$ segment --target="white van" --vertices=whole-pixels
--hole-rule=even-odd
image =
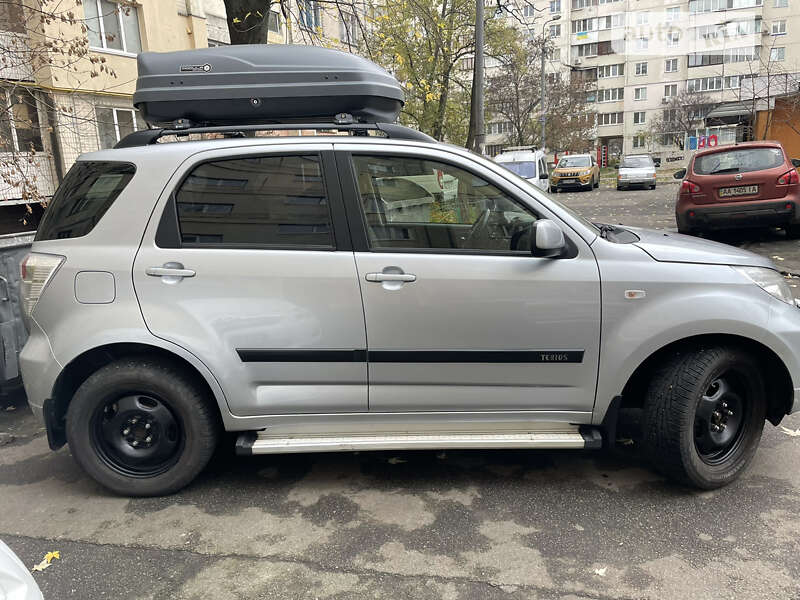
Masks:
[[[524,178],[537,187],[545,191],[548,189],[548,171],[545,152],[541,150],[536,150],[529,148],[508,148],[506,151],[499,154],[494,158],[495,161],[516,174]]]

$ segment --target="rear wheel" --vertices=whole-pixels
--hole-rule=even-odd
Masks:
[[[652,184],[649,186],[651,190],[655,189],[656,188],[656,184]]]
[[[598,178],[594,183],[594,188],[598,188],[599,186],[599,176]]]
[[[66,434],[72,454],[84,470],[99,483],[117,493],[130,496],[150,496],[170,494],[184,487],[205,467],[216,446],[219,428],[215,412],[203,388],[182,369],[150,359],[129,358],[117,361],[104,367],[92,375],[80,386],[68,408]]]
[[[654,377],[649,388],[644,413],[644,441],[654,465],[667,476],[682,483],[704,489],[721,487],[735,480],[747,466],[754,455],[761,437],[766,411],[766,398],[760,370],[751,356],[734,347],[717,346],[687,350],[674,355]]]

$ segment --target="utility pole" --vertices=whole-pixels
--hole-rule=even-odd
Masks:
[[[545,28],[548,24],[561,19],[561,14],[554,16],[543,24],[542,29],[541,65],[541,71],[540,75],[541,83],[540,101],[541,115],[540,119],[541,123],[541,139],[540,146],[542,151],[546,152],[546,109],[545,105],[546,85],[546,75],[545,71],[546,61],[547,39],[545,36]]]
[[[484,0],[476,0],[475,43],[473,90],[473,100],[471,104],[473,112],[473,121],[475,125],[475,152],[483,154],[486,136],[485,132],[484,111],[484,77],[485,71],[484,48]]]

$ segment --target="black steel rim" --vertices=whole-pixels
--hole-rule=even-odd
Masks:
[[[710,465],[720,465],[732,457],[739,449],[748,426],[750,413],[752,409],[752,396],[745,382],[739,375],[733,372],[727,372],[714,379],[700,399],[695,413],[694,430],[694,443],[701,460]]]
[[[180,421],[164,401],[152,394],[131,394],[107,400],[100,405],[94,415],[90,433],[92,445],[103,462],[116,472],[129,477],[153,477],[165,472],[177,462],[183,450],[185,437]]]

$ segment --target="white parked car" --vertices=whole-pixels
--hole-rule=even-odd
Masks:
[[[548,188],[548,171],[545,152],[541,150],[521,149],[517,150],[510,150],[497,155],[493,160],[516,174],[524,178],[535,186],[546,191]]]

